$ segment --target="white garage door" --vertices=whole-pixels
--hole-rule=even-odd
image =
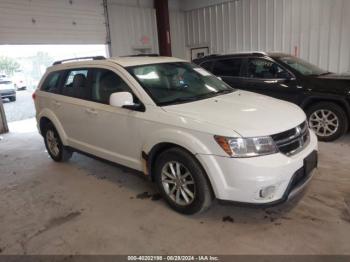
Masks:
[[[0,0],[0,44],[104,44],[107,42],[103,0]]]
[[[121,5],[111,2],[108,6],[109,22],[111,37],[111,46],[112,56],[117,56],[137,54],[140,49],[147,53],[158,53],[158,42],[157,31],[156,14],[154,8],[144,8]]]

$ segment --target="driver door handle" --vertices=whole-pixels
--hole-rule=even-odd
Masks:
[[[94,109],[89,108],[85,110],[85,112],[91,115],[98,115],[98,112]]]

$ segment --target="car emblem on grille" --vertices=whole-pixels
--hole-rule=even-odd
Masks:
[[[297,127],[296,128],[296,134],[298,137],[301,133],[301,127],[299,126]]]

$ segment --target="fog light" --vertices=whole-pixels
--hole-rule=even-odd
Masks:
[[[268,187],[261,189],[259,193],[260,198],[269,199],[273,198],[276,188],[275,186],[268,186]]]

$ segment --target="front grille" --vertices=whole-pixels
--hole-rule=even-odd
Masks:
[[[303,122],[302,124],[292,129],[273,135],[272,136],[272,137],[276,144],[280,152],[289,156],[293,155],[299,152],[309,143],[310,135],[308,127],[306,122]]]

